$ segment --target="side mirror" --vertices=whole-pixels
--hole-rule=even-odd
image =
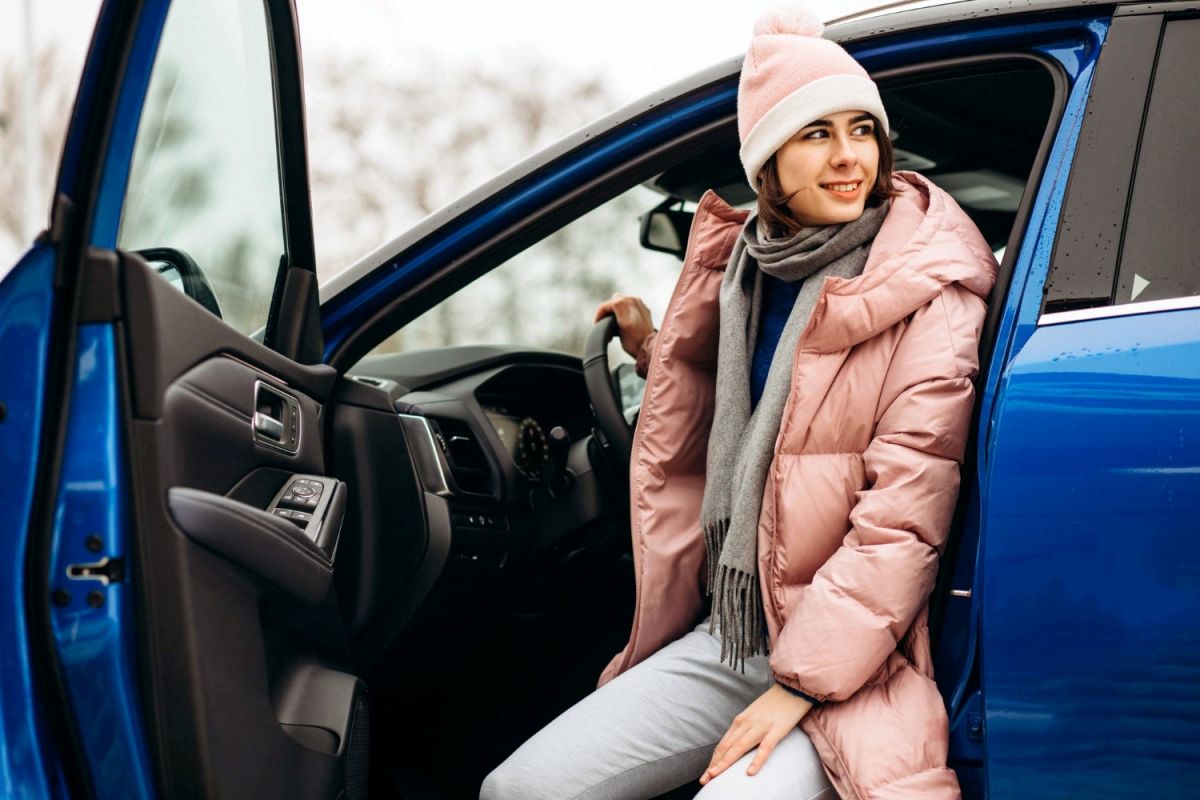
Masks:
[[[210,282],[196,262],[184,251],[173,248],[159,247],[134,251],[170,283],[219,318],[223,318],[221,309]]]
[[[640,217],[640,244],[647,249],[674,254],[682,261],[684,258],[689,234],[694,214],[681,209],[684,201],[670,196],[662,203]]]

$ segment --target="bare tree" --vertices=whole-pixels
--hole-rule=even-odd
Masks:
[[[362,61],[326,60],[308,68],[310,147],[319,272],[326,277],[505,168],[617,106],[602,80],[565,75],[558,67],[532,59],[508,64],[504,73],[413,54],[421,72],[391,77]],[[638,291],[646,253],[636,243],[637,215],[652,205],[645,199],[624,195],[542,241],[392,336],[380,350],[397,350],[468,343],[512,342],[577,350],[590,322],[590,310],[615,290]],[[649,254],[661,273],[665,256]]]
[[[7,59],[0,66],[0,155],[0,230],[18,247],[26,245],[41,227],[47,226],[55,176],[62,150],[78,76],[71,73],[55,45],[46,45],[36,53],[32,66]],[[45,210],[45,217],[26,220],[24,197],[27,171],[34,169],[34,185],[44,195],[35,200],[34,206]],[[21,89],[25,76],[31,69],[35,88],[35,120],[22,119]],[[22,140],[27,125],[36,127],[39,150],[36,155],[36,163],[27,163]]]

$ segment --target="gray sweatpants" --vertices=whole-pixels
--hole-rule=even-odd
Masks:
[[[744,674],[720,662],[720,637],[709,634],[707,618],[694,629],[582,699],[535,734],[484,779],[480,800],[629,800],[651,798],[697,779],[707,766],[715,748],[737,715],[770,686],[773,678],[765,655],[746,659]],[[777,746],[755,776],[745,774],[758,749],[753,749],[702,788],[697,797],[706,800],[738,798],[805,800],[837,800],[809,738],[797,726]]]

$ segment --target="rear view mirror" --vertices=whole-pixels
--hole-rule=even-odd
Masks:
[[[219,318],[223,318],[219,304],[210,282],[196,262],[184,251],[173,248],[160,247],[134,251],[170,283]]]
[[[680,260],[684,259],[689,233],[694,213],[682,210],[684,200],[668,197],[665,201],[652,210],[641,216],[640,243],[644,248],[676,255]]]

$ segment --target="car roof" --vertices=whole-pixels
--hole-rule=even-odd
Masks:
[[[878,6],[831,20],[826,23],[826,36],[836,41],[852,41],[939,24],[950,24],[986,16],[991,17],[1067,9],[1097,7],[1111,7],[1119,4],[1109,0],[907,0],[903,2],[885,3]]]
[[[832,26],[843,22],[874,18],[895,13],[929,7],[944,6],[964,2],[964,0],[893,0],[889,2],[883,2],[871,7],[860,9],[852,13],[830,19],[825,21],[826,26]]]
[[[365,255],[322,285],[320,291],[322,304],[335,297],[361,278],[387,263],[394,257],[459,214],[485,200],[496,192],[554,160],[660,105],[710,85],[727,81],[740,73],[743,55],[739,53],[628,104],[582,127],[433,212],[402,234]],[[980,18],[1060,10],[1115,7],[1118,3],[1101,0],[906,0],[886,3],[826,22],[825,37],[838,42],[853,42],[885,35]]]

